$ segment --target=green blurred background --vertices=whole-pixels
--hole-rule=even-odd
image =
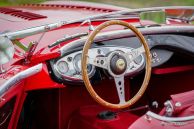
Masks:
[[[189,6],[193,6],[194,4],[194,0],[80,0],[82,1],[86,1],[97,2],[109,4],[121,6],[126,7],[132,8],[145,7],[162,6],[172,6],[170,5],[177,6],[183,6],[181,5]],[[0,6],[4,6],[11,5],[27,3],[37,3],[47,1],[45,0],[0,0]]]

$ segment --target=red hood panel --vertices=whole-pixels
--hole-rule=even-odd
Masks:
[[[89,16],[113,11],[125,9],[126,8],[122,8],[114,6],[99,4],[89,3],[85,2],[55,1],[51,1],[40,4],[28,4],[20,6],[14,7],[5,7],[8,9],[15,10],[15,12],[4,14],[0,9],[0,32],[9,31],[13,31],[20,30],[36,26],[44,25],[45,24],[52,23],[60,21],[66,21],[73,20],[86,17]],[[30,20],[26,18],[22,18],[21,13],[25,15],[30,16],[31,14],[43,16],[42,17],[35,20]],[[14,15],[11,13],[15,13],[19,15]]]

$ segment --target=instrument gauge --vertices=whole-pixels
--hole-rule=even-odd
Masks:
[[[81,60],[82,54],[80,53],[76,55],[73,60],[74,67],[77,72],[81,74],[81,69],[82,71],[81,64]],[[90,76],[94,71],[94,66],[90,64],[88,64],[87,67],[87,71],[89,75]]]
[[[134,62],[138,65],[140,65],[142,61],[143,60],[141,55],[139,56],[138,57],[134,59]]]
[[[66,61],[61,61],[57,63],[57,68],[60,73],[65,74],[67,72],[68,72],[69,69],[68,64]]]
[[[74,67],[77,72],[81,73],[81,57],[82,57],[81,53],[80,53],[76,55],[73,60]]]

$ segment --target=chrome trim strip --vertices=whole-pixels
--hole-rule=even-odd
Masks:
[[[150,111],[149,111],[145,114],[148,116],[155,119],[165,122],[181,122],[194,120],[194,116],[180,117],[168,117],[159,115],[154,113]]]
[[[13,86],[17,83],[24,79],[25,79],[40,72],[42,70],[43,64],[39,64],[35,66],[34,66],[23,71],[10,78],[10,79],[0,86],[0,97]]]

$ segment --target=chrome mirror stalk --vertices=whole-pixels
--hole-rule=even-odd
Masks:
[[[94,26],[92,24],[90,19],[88,19],[84,21],[79,25],[82,26],[85,24],[88,24],[89,28],[88,29],[89,33],[94,30]]]
[[[38,42],[32,42],[31,45],[30,44],[27,52],[26,51],[25,64],[31,63],[30,62],[31,58],[38,44]]]

